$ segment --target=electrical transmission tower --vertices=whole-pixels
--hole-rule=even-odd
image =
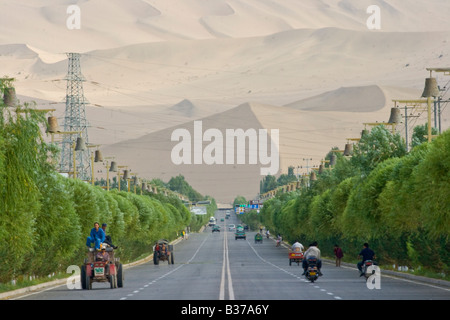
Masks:
[[[61,148],[61,154],[60,171],[71,174],[82,180],[91,180],[91,172],[90,153],[89,148],[84,147],[83,150],[75,150],[77,139],[84,144],[88,144],[88,135],[85,105],[88,103],[84,96],[83,89],[83,83],[85,79],[81,72],[80,57],[80,53],[68,53],[68,72],[65,80],[67,80],[66,97],[66,104],[64,122],[64,135]],[[76,132],[72,134],[69,133]]]

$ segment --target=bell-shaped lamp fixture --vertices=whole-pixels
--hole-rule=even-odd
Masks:
[[[123,179],[125,180],[129,179],[129,170],[124,170]]]
[[[320,164],[319,167],[318,172],[319,174],[323,173],[324,168],[323,164]]]
[[[362,130],[361,134],[361,138],[362,138],[367,135],[369,134],[369,130],[365,129],[363,130]]]
[[[431,77],[430,78],[426,78],[424,92],[423,90],[422,97],[426,98],[427,97],[435,97],[439,96],[439,90],[436,79]]]
[[[48,127],[47,132],[50,133],[54,133],[61,132],[61,130],[58,123],[57,118],[54,116],[49,116],[48,119]]]
[[[109,171],[112,172],[117,172],[118,170],[117,163],[115,161],[111,161],[111,165]]]
[[[353,152],[353,145],[349,143],[348,142],[345,146],[344,153],[343,155],[346,156],[351,156]]]
[[[391,108],[391,114],[388,123],[393,123],[397,124],[402,122],[402,118],[401,113],[399,108]]]
[[[102,154],[100,150],[95,150],[95,155],[94,162],[103,162],[103,158]]]
[[[336,160],[337,156],[333,153],[332,155],[331,153],[330,160],[330,166],[334,166],[336,164]]]
[[[86,150],[86,146],[84,138],[80,137],[78,137],[76,143],[75,151],[82,151]]]

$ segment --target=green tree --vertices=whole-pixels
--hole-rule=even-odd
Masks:
[[[380,163],[390,158],[406,156],[406,144],[399,134],[393,134],[386,129],[382,124],[373,128],[369,134],[363,135],[359,143],[355,144],[353,154],[351,160],[353,167],[358,169],[362,175],[366,176]]]
[[[411,142],[412,149],[413,148],[423,143],[428,141],[427,134],[428,136],[428,123],[423,124],[425,125],[418,125],[413,128],[413,132]],[[432,135],[436,135],[438,134],[437,129],[433,127],[432,130]]]
[[[262,194],[272,190],[276,189],[278,185],[276,177],[271,175],[268,175],[264,177],[261,184],[260,185],[260,193]]]
[[[415,191],[418,206],[421,208],[421,219],[430,237],[436,239],[442,236],[448,240],[450,232],[450,158],[450,130],[447,130],[432,141],[429,147],[429,151],[423,160],[418,164],[417,168],[414,172],[413,178],[416,186]]]
[[[247,203],[247,199],[246,201],[245,197],[241,196],[238,196],[234,199],[233,204],[233,208],[236,205],[246,205]]]
[[[171,178],[167,184],[170,190],[174,191],[181,194],[188,196],[188,198],[192,201],[199,201],[204,199],[204,197],[198,192],[192,188],[182,175],[177,175],[179,176],[173,177]]]
[[[40,201],[42,194],[37,183],[39,177],[44,177],[51,173],[54,168],[54,163],[48,161],[57,151],[53,146],[44,142],[41,133],[41,126],[47,123],[44,114],[37,111],[29,105],[17,105],[14,109],[5,107],[3,101],[0,100],[0,203],[0,255],[2,262],[0,266],[0,282],[7,281],[11,279],[24,268],[28,257],[33,254],[36,220],[41,209]],[[7,83],[0,81],[0,93],[4,94]]]

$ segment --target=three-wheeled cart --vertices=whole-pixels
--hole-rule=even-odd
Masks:
[[[297,263],[299,266],[303,259],[303,253],[300,251],[290,251],[289,254],[289,265],[291,265],[293,263]]]

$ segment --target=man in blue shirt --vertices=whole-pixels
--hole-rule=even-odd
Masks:
[[[358,256],[358,257],[362,257],[362,261],[358,262],[357,265],[358,269],[361,273],[361,277],[364,274],[362,270],[362,267],[365,261],[369,260],[373,260],[375,259],[375,255],[374,251],[370,249],[368,243],[364,243],[364,247],[360,252]]]
[[[99,229],[99,224],[100,223],[96,222],[94,224],[94,228],[91,229],[90,235],[91,236],[87,237],[86,245],[90,248],[92,243],[94,243],[96,249],[97,249],[99,252],[101,243],[103,243],[105,239],[105,235],[104,231],[100,228]]]

